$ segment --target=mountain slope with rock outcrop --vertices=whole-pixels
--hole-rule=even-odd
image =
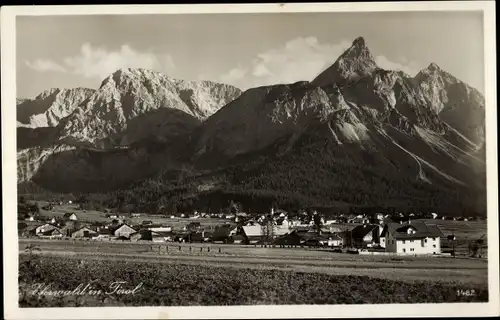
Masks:
[[[185,210],[214,208],[236,198],[248,204],[267,206],[274,202],[284,205],[333,207],[355,205],[379,205],[437,210],[485,212],[485,163],[480,144],[463,129],[477,124],[473,118],[468,125],[467,119],[453,116],[452,97],[460,100],[460,108],[475,110],[476,102],[481,100],[471,88],[452,79],[445,72],[427,68],[413,78],[399,71],[385,70],[377,66],[365,40],[361,37],[354,40],[351,47],[313,81],[253,88],[241,93],[233,87],[208,83],[179,82],[165,76],[142,70],[119,70],[106,79],[90,99],[61,121],[57,129],[58,142],[81,146],[63,154],[55,153],[42,165],[35,167],[28,179],[57,191],[112,192],[109,207],[117,204],[113,197],[133,198],[137,211],[182,206]]]
[[[60,120],[73,112],[78,106],[86,101],[96,90],[85,88],[63,89],[54,88],[41,93],[33,99],[17,99],[17,113],[18,127],[27,127],[31,128],[48,127],[53,127],[57,126]]]
[[[174,79],[162,74],[145,69],[121,69],[104,79],[100,87],[90,98],[87,102],[79,107],[70,115],[61,122],[59,139],[63,141],[68,140],[101,148],[130,143],[130,133],[125,142],[121,141],[120,134],[127,130],[130,121],[145,114],[161,109],[172,109],[180,111],[191,117],[202,121],[218,110],[219,108],[237,98],[242,92],[238,89],[228,85],[205,81],[185,81]]]
[[[480,145],[484,142],[485,136],[484,126],[485,118],[485,103],[484,96],[476,89],[461,81],[442,69],[436,63],[431,63],[427,68],[421,71],[415,76],[415,80],[419,87],[423,92],[427,101],[434,109],[441,119],[476,144]]]

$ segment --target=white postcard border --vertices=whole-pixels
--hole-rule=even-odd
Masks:
[[[119,318],[123,319],[212,318],[297,318],[378,317],[453,316],[457,317],[476,316],[491,316],[499,314],[499,306],[498,197],[496,102],[495,2],[491,1],[452,1],[446,2],[342,3],[275,4],[207,5],[81,6],[14,6],[1,8],[2,118],[3,241],[4,251],[4,318],[9,319],[106,319]],[[234,13],[323,12],[366,12],[369,11],[483,11],[484,15],[486,130],[487,152],[488,242],[490,246],[488,253],[489,303],[348,305],[237,306],[225,307],[113,307],[79,308],[18,308],[18,238],[16,228],[17,175],[16,164],[16,115],[15,111],[16,87],[16,32],[15,15],[82,15],[105,14],[177,14]]]

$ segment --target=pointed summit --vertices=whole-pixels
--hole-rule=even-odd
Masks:
[[[311,82],[315,85],[322,86],[332,84],[332,83],[350,81],[365,76],[377,69],[377,66],[373,57],[366,45],[365,39],[362,37],[358,37],[352,42],[352,46],[348,49],[338,58],[334,64],[319,75]]]
[[[432,62],[427,68],[428,70],[433,71],[439,71],[442,69],[434,62]]]
[[[353,41],[352,46],[359,46],[364,47],[366,46],[365,39],[363,37],[359,37],[357,38]]]

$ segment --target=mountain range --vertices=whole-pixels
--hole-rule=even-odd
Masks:
[[[49,191],[106,195],[106,205],[120,206],[133,203],[136,210],[152,211],[186,209],[215,210],[231,200],[241,201],[250,210],[276,204],[291,207],[312,206],[334,208],[353,206],[384,206],[484,213],[486,201],[485,133],[484,128],[485,113],[484,98],[479,92],[433,63],[413,77],[400,71],[386,70],[378,67],[363,38],[359,36],[332,66],[310,81],[250,88],[244,92],[229,85],[206,81],[182,81],[145,69],[121,69],[104,79],[98,89],[51,89],[32,99],[18,99],[18,180],[21,187],[32,184]]]

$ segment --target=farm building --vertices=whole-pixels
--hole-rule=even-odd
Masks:
[[[78,220],[76,215],[75,213],[71,213],[67,212],[69,213],[65,213],[63,217],[64,219],[64,220],[68,221],[68,220],[72,221],[76,221]]]
[[[50,224],[46,224],[36,227],[35,232],[36,235],[39,235],[40,233],[44,233],[44,232],[56,229],[58,229],[58,227],[54,225]]]
[[[154,232],[170,232],[172,231],[172,227],[170,226],[163,226],[159,227],[149,227],[148,229]]]
[[[187,233],[182,235],[181,241],[184,242],[188,242],[190,243],[195,242],[197,243],[204,242],[204,234],[201,232],[196,232],[192,231],[194,232],[189,232]]]
[[[112,234],[116,237],[118,237],[129,238],[131,234],[138,232],[127,224],[122,224],[120,225],[115,227],[111,229]]]
[[[56,228],[57,229],[48,230],[40,233],[37,235],[41,238],[49,238],[62,237],[63,235],[60,229]]]
[[[96,227],[97,235],[96,239],[105,240],[109,240],[112,236],[112,235],[111,231],[107,228],[101,227]]]
[[[314,231],[295,230],[291,232],[280,237],[276,239],[275,244],[280,245],[298,245],[321,246],[341,246],[343,241],[342,238],[335,234],[329,234],[325,235],[323,234],[319,234]]]
[[[380,243],[380,226],[376,225],[364,224],[365,225],[360,225],[345,233],[345,239],[344,244],[351,247],[360,248],[365,248],[374,246]]]
[[[246,244],[247,242],[247,240],[245,236],[243,235],[234,235],[230,237],[232,243],[237,244]]]
[[[83,227],[71,233],[71,237],[74,238],[93,238],[98,236],[98,235],[97,231],[94,230],[87,227]]]
[[[429,225],[422,221],[411,221],[405,224],[389,223],[384,227],[381,237],[385,239],[386,247],[386,252],[391,252],[405,254],[439,254],[441,251],[440,239],[443,235],[441,231],[437,225]]]
[[[303,239],[300,234],[296,231],[293,231],[280,237],[276,239],[275,244],[280,245],[299,245],[301,244]]]
[[[164,236],[162,234],[146,229],[142,229],[137,232],[131,234],[130,236],[130,240],[132,241],[136,241],[140,240],[144,241],[161,242],[165,242]]]
[[[343,239],[340,235],[336,233],[331,233],[333,234],[327,235],[325,236],[328,237],[328,246],[331,247],[342,247],[343,245]]]
[[[302,244],[310,246],[324,246],[328,244],[328,238],[322,235],[315,232],[307,232],[299,234],[302,238],[301,243]]]

